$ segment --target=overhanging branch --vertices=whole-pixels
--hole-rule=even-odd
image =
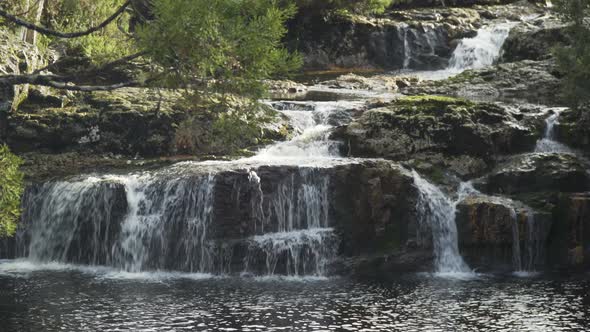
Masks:
[[[25,74],[23,75],[8,75],[0,76],[0,85],[17,85],[28,84],[46,86],[64,90],[75,91],[109,91],[126,87],[138,86],[140,82],[131,81],[108,85],[77,85],[67,81],[64,81],[64,77],[56,75]]]
[[[53,30],[40,26],[34,24],[21,19],[1,9],[0,10],[0,16],[9,21],[20,26],[22,26],[35,31],[42,34],[62,38],[75,38],[91,34],[103,28],[109,24],[122,14],[131,3],[131,0],[127,0],[117,11],[104,21],[98,25],[90,28],[84,31],[66,33]]]

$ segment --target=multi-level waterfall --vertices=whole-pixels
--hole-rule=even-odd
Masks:
[[[162,270],[177,270],[186,272],[309,275],[325,275],[330,261],[336,254],[338,240],[331,226],[331,178],[326,169],[337,163],[354,162],[338,156],[338,142],[329,139],[332,128],[351,116],[347,111],[364,105],[364,100],[337,101],[269,103],[290,119],[297,133],[291,140],[277,143],[261,150],[254,157],[228,162],[185,163],[162,170],[136,174],[94,176],[29,187],[24,199],[23,227],[19,231],[19,255],[35,262],[57,262],[108,266],[130,272]],[[459,253],[455,220],[456,204],[439,189],[414,173],[414,179],[420,193],[418,208],[421,223],[431,229],[438,272],[470,272]],[[461,70],[491,64],[496,58],[509,29],[509,24],[481,30],[476,38],[463,41],[454,54],[451,68]],[[411,43],[426,45],[422,51],[434,56],[437,32],[426,27],[422,34],[407,27],[402,34],[406,58],[403,65],[411,68],[411,61],[415,61]],[[469,186],[461,186],[460,195],[469,192]]]
[[[346,110],[352,103],[346,102],[307,103],[304,109],[284,110],[300,134],[288,142],[281,142],[263,150],[254,157],[232,162],[208,163],[184,163],[165,170],[121,176],[109,175],[49,183],[29,189],[23,203],[25,212],[18,253],[35,262],[58,262],[109,266],[131,272],[166,270],[206,273],[235,273],[305,275],[326,275],[328,263],[336,254],[337,240],[330,226],[330,177],[321,167],[337,156],[337,143],[327,138],[329,117],[332,112]],[[308,159],[312,165],[318,159],[325,159],[320,167],[298,165]]]
[[[435,264],[436,272],[441,273],[469,273],[471,271],[459,253],[457,227],[455,222],[456,208],[457,203],[461,201],[470,193],[475,191],[472,186],[466,183],[460,186],[457,200],[453,201],[437,187],[423,178],[415,171],[412,172],[415,185],[419,191],[419,199],[417,205],[417,211],[421,228],[429,228],[432,233],[432,239],[435,258]]]

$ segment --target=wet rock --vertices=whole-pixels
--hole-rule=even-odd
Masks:
[[[590,176],[587,171],[588,167],[585,163],[572,154],[544,153],[530,153],[512,157],[500,165],[490,174],[475,185],[485,192],[510,195],[534,192],[578,192],[590,190]]]
[[[519,25],[512,29],[503,47],[503,51],[502,62],[512,62],[524,60],[533,60],[537,61],[544,60],[551,58],[553,49],[561,45],[569,45],[571,41],[565,25],[555,17],[548,16],[544,16],[530,22],[526,22]]]
[[[465,100],[432,96],[408,97],[395,100],[384,106],[368,110],[358,119],[345,128],[340,128],[334,136],[345,141],[349,155],[361,157],[378,157],[396,160],[424,160],[436,164],[436,155],[442,156],[439,160],[446,158],[473,158],[481,160],[484,165],[490,165],[495,155],[531,150],[535,144],[540,119],[528,121],[526,116],[517,111],[495,104],[469,102]],[[468,168],[482,164],[479,160],[459,169],[459,173],[469,174]],[[447,161],[446,166],[454,164]],[[477,169],[478,173],[485,169]]]
[[[292,95],[304,94],[308,90],[307,86],[303,84],[288,80],[267,80],[265,82],[269,90],[272,95],[282,96],[287,95],[287,96]]]
[[[585,193],[580,193],[564,194],[561,198],[558,206],[557,213],[556,222],[552,231],[552,235],[550,245],[552,264],[563,267],[575,267],[577,268],[590,266],[590,193]]]
[[[292,26],[286,39],[290,48],[299,50],[304,56],[304,69],[328,69],[336,67],[349,68],[375,68],[398,69],[406,67],[416,69],[438,69],[446,67],[452,51],[450,41],[467,30],[474,30],[472,25],[479,17],[475,10],[451,8],[437,9],[425,8],[408,11],[393,12],[381,18],[371,18],[359,16],[346,16],[332,15],[327,18],[321,15],[313,16],[300,15],[292,22]]]
[[[547,244],[550,235],[552,224],[551,214],[536,211],[520,202],[501,197],[481,195],[471,195],[458,204],[456,220],[459,236],[459,244],[463,255],[468,262],[479,269],[494,270],[500,269],[509,271],[520,270],[532,270],[545,267]]]
[[[430,95],[434,94],[452,96],[484,101],[508,99],[506,100],[521,100],[552,105],[562,102],[556,92],[561,88],[561,75],[557,71],[554,60],[535,61],[527,60],[515,62],[500,64],[496,66],[478,70],[468,70],[454,77],[439,81],[425,81],[421,84],[411,86],[401,91],[405,95]]]
[[[557,139],[571,147],[578,149],[589,155],[590,153],[590,104],[576,109],[569,109],[561,113],[558,122],[555,126],[555,134]]]
[[[378,75],[367,77],[360,76],[355,74],[345,74],[333,80],[323,82],[320,84],[333,88],[355,90],[389,91],[394,92],[401,88],[405,88],[418,83],[419,81],[418,77],[406,76],[400,76]]]

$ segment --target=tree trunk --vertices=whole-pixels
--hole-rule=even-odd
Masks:
[[[45,4],[45,0],[39,0],[37,3],[37,7],[35,11],[34,24],[39,25],[41,21],[44,8]],[[27,34],[25,41],[31,44],[36,45],[37,39],[37,32],[33,30],[29,30],[28,29]]]

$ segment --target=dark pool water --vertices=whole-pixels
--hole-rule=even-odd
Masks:
[[[590,275],[584,274],[569,277],[541,276],[524,278],[488,275],[459,280],[425,275],[407,275],[388,281],[362,281],[339,278],[330,279],[218,278],[203,275],[155,273],[131,274],[113,272],[109,270],[50,265],[42,267],[4,261],[0,263],[0,331],[277,331],[590,331]]]

